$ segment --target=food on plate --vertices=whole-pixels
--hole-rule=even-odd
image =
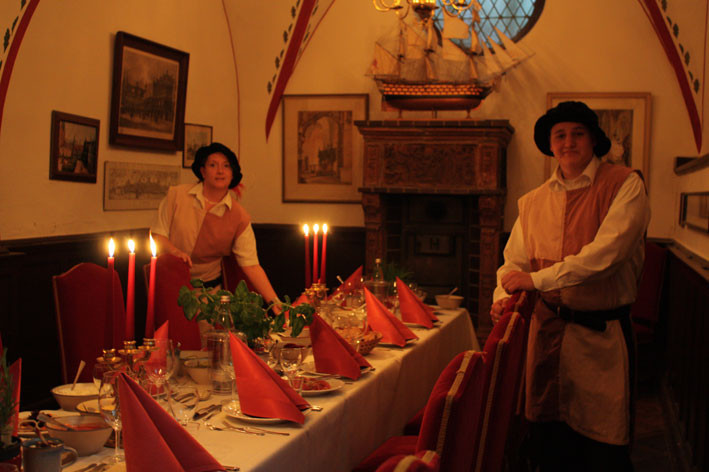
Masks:
[[[98,395],[98,389],[94,383],[77,383],[72,391],[72,384],[68,384],[59,386],[54,388],[54,392],[58,394],[65,395],[75,396],[94,395]]]
[[[309,391],[316,391],[327,390],[331,388],[330,383],[325,380],[320,379],[308,378],[303,377],[303,381],[302,390]]]

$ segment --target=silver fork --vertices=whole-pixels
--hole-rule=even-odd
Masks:
[[[205,423],[207,427],[211,430],[220,431],[230,431],[228,430],[239,432],[246,434],[251,434],[260,436],[264,436],[265,434],[261,432],[249,431],[243,428],[229,425],[225,423],[225,427],[220,427],[215,425],[211,423]]]

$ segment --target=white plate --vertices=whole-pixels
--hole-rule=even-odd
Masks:
[[[337,374],[330,374],[317,371],[315,365],[314,361],[310,361],[308,362],[304,362],[301,367],[304,373],[309,374],[313,376],[324,375],[337,377]],[[370,366],[366,367],[360,367],[361,374],[365,374],[374,370],[374,368]]]
[[[326,389],[316,390],[301,390],[301,396],[314,396],[321,395],[336,391],[342,388],[345,384],[342,380],[338,379],[329,379],[321,379],[324,381],[329,383],[330,387]],[[316,377],[311,377],[312,380],[320,380]]]
[[[399,346],[398,344],[382,342],[379,343],[380,346],[402,348],[418,341],[418,338],[415,338],[407,340],[404,346]]]
[[[246,415],[240,410],[238,401],[233,401],[222,407],[222,412],[231,418],[235,418],[244,422],[256,424],[278,424],[288,422],[288,420],[277,418],[265,418]],[[306,417],[310,410],[309,408],[301,411]]]
[[[98,399],[90,400],[78,404],[76,408],[79,412],[83,413],[94,414],[100,414]]]
[[[430,329],[425,326],[417,323],[412,323],[403,321],[403,324],[408,327],[413,328],[415,328]],[[432,323],[434,328],[440,324],[440,320],[432,320]]]

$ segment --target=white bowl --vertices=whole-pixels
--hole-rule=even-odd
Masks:
[[[96,416],[80,415],[75,416],[65,416],[56,419],[80,430],[76,431],[61,430],[59,427],[49,423],[46,426],[49,436],[62,440],[64,444],[75,449],[80,456],[85,456],[97,453],[101,450],[113,430],[102,418]]]
[[[71,388],[72,384],[67,384],[54,387],[51,391],[54,397],[59,404],[61,408],[67,411],[76,411],[76,406],[85,401],[98,398],[98,389],[94,383],[77,383],[73,391]]]
[[[184,368],[187,373],[192,379],[196,384],[206,385],[210,383],[209,380],[209,359],[189,359],[184,362]]]
[[[463,300],[463,297],[458,295],[450,295],[444,294],[442,295],[436,295],[435,297],[437,305],[444,309],[455,309],[459,308]]]

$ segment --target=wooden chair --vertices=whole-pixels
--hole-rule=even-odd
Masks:
[[[631,308],[631,317],[633,328],[639,344],[645,344],[652,343],[654,339],[655,327],[658,321],[660,300],[664,278],[664,270],[667,257],[667,249],[652,242],[645,242],[645,261],[638,288],[637,298]]]
[[[177,303],[179,291],[182,286],[186,286],[191,289],[189,267],[179,258],[170,254],[162,254],[156,260],[154,312],[154,320],[146,319],[145,336],[155,332],[156,327],[162,326],[169,319],[169,337],[175,343],[179,342],[181,350],[201,350],[201,339],[198,325],[196,321],[187,320],[182,309]],[[145,264],[143,268],[146,284],[146,292],[149,291],[149,276],[150,264]]]
[[[122,287],[117,273],[92,263],[80,263],[61,275],[52,278],[60,350],[63,382],[70,383],[82,359],[87,363],[79,380],[91,382],[96,357],[100,356],[104,348],[122,348],[125,335],[125,311]]]
[[[398,455],[390,458],[377,468],[376,472],[438,472],[440,469],[440,458],[436,452],[430,451],[421,451],[411,455]]]

